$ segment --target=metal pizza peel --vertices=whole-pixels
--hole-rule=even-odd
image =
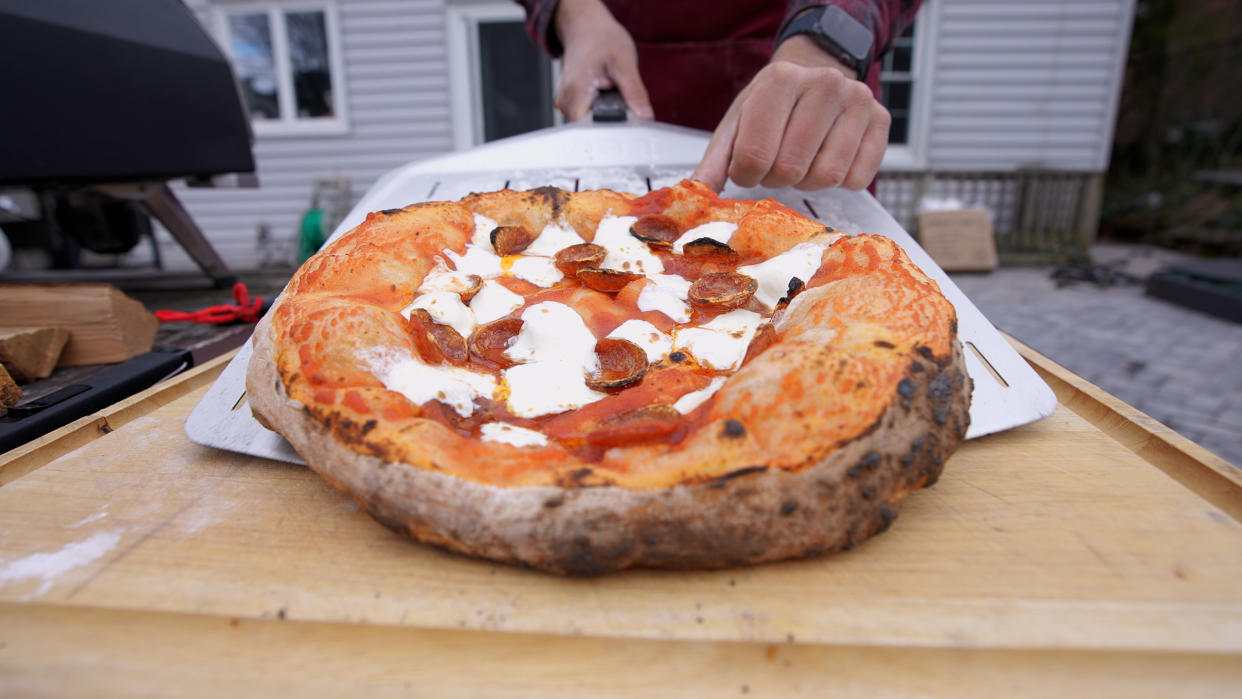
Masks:
[[[436,200],[454,200],[474,192],[554,186],[570,191],[605,188],[639,194],[676,183],[690,175],[704,152],[709,133],[654,122],[621,122],[605,123],[578,122],[497,141],[462,152],[412,163],[383,175],[339,224],[329,242],[363,222],[368,212]],[[1050,415],[1056,407],[1056,395],[921,247],[870,193],[836,189],[808,193],[792,189],[738,188],[730,184],[720,196],[743,199],[773,198],[805,215],[845,232],[881,234],[895,240],[922,270],[936,281],[957,310],[959,337],[964,346],[967,368],[974,382],[968,439],[1026,424]],[[185,422],[188,438],[201,445],[296,463],[304,462],[282,437],[263,428],[252,416],[245,398],[244,378],[251,351],[246,342]]]

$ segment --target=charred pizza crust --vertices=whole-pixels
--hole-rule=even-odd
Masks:
[[[246,386],[253,413],[263,424],[285,436],[315,471],[356,499],[377,520],[420,541],[468,554],[567,574],[595,574],[628,567],[713,568],[810,556],[849,548],[890,526],[907,494],[933,483],[967,429],[970,386],[956,332],[956,313],[937,288],[890,240],[873,236],[843,237],[826,250],[817,276],[774,318],[775,342],[731,375],[681,441],[616,446],[594,461],[556,445],[522,447],[482,442],[420,415],[421,408],[383,386],[355,360],[359,353],[377,344],[411,350],[397,309],[408,302],[438,251],[465,246],[475,213],[538,230],[552,220],[563,220],[588,239],[606,212],[661,212],[685,227],[707,220],[733,220],[739,228],[729,244],[748,257],[776,255],[824,229],[775,203],[721,200],[700,184],[687,183],[640,198],[611,192],[568,193],[553,189],[473,195],[458,203],[430,203],[370,215],[365,223],[307,262],[256,330]]]

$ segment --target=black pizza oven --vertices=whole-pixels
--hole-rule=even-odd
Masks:
[[[45,236],[65,231],[92,245],[117,248],[133,237],[133,217],[124,215],[125,207],[157,217],[217,285],[230,285],[234,277],[166,185],[169,180],[185,179],[194,184],[211,184],[224,175],[242,175],[241,184],[253,184],[252,136],[248,116],[229,62],[181,0],[0,0],[0,84],[4,97],[0,112],[0,187],[23,187],[39,194]],[[5,231],[22,230],[35,221],[5,220]]]

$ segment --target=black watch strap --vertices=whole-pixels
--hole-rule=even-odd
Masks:
[[[801,13],[788,22],[778,37],[777,45],[796,35],[805,34],[828,54],[856,72],[858,80],[865,81],[872,62],[874,36],[869,29],[838,6],[831,5],[824,7],[817,7]]]

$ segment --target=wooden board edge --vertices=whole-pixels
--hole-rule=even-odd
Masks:
[[[1238,521],[1242,523],[1242,470],[1151,417],[1077,375],[1009,335],[1004,336],[1052,389],[1060,403],[1145,460]]]
[[[1242,664],[1236,654],[1038,649],[920,648],[908,647],[584,637],[247,618],[217,615],[4,603],[0,607],[0,685],[20,696],[114,696],[159,695],[176,686],[178,696],[358,696],[410,695],[549,696],[823,696],[826,687],[847,695],[993,696],[1113,695],[1124,688],[1126,696],[1175,696],[1228,694],[1242,682]]]
[[[101,410],[78,419],[26,444],[0,455],[0,487],[19,478],[88,443],[191,392],[211,383],[216,379],[238,350],[233,350]]]

